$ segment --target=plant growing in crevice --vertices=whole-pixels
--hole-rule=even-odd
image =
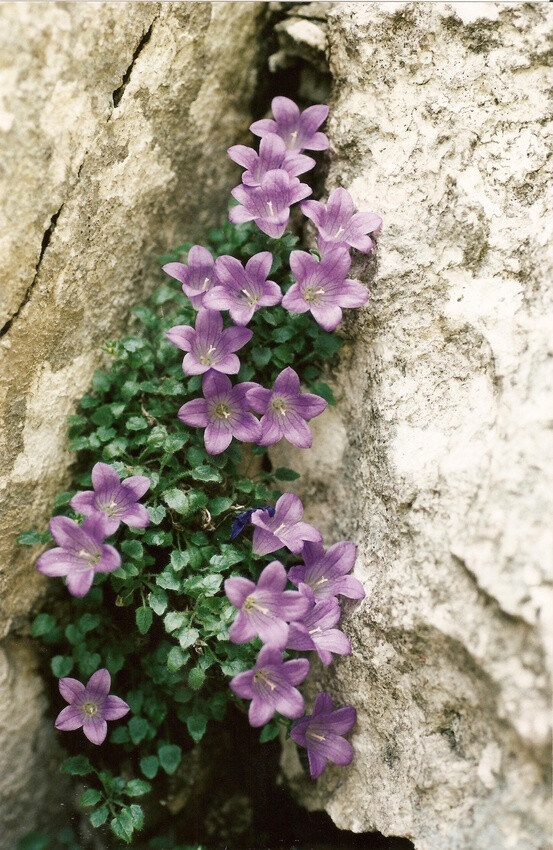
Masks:
[[[318,129],[328,110],[318,105],[301,112],[286,98],[273,99],[274,120],[255,121],[252,131],[262,136],[260,154],[236,145],[229,154],[247,168],[226,224],[210,233],[207,247],[183,245],[162,260],[169,278],[136,313],[137,333],[104,346],[113,364],[94,376],[92,388],[69,421],[70,449],[77,451],[72,489],[56,498],[50,532],[21,534],[20,543],[46,543],[53,537],[58,546],[42,554],[36,567],[49,576],[67,576],[70,603],[63,596],[34,620],[32,631],[52,653],[51,668],[69,705],[58,715],[58,729],[83,729],[90,743],[73,735],[66,744],[72,753],[61,769],[89,784],[80,800],[95,827],[108,822],[115,837],[127,843],[144,822],[144,808],[134,800],[163,785],[213,721],[222,721],[230,702],[245,710],[233,694],[251,699],[249,718],[267,741],[305,712],[303,698],[297,688],[309,671],[309,661],[297,653],[317,651],[324,663],[349,651],[349,641],[338,628],[338,593],[361,599],[363,590],[350,575],[356,548],[345,540],[324,551],[319,531],[303,522],[299,497],[282,493],[282,483],[298,477],[290,468],[271,469],[266,448],[282,438],[305,449],[312,444],[308,421],[335,400],[322,376],[342,344],[333,332],[345,307],[361,306],[369,297],[360,283],[346,279],[351,245],[368,252],[381,221],[373,214],[355,214],[346,190],[337,190],[322,211],[310,201],[305,213],[321,224],[318,252],[297,251],[298,237],[286,231],[291,205],[311,193],[297,178],[315,163],[300,151],[325,149],[326,137]],[[313,715],[300,720],[292,737],[307,748],[313,775],[319,775],[327,758],[347,764],[352,749],[340,736],[354,723],[354,709],[333,711],[328,695],[318,697]],[[253,525],[253,547],[245,530]],[[111,677],[117,697],[108,696]],[[284,548],[277,561],[268,555]],[[116,720],[108,734],[106,720]]]

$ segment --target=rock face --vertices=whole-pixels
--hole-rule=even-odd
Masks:
[[[552,304],[551,219],[547,220],[548,159],[546,47],[553,22],[550,8],[541,4],[467,4],[339,3],[327,9],[326,39],[332,79],[328,191],[340,184],[352,192],[359,209],[379,211],[385,221],[376,259],[359,259],[355,272],[372,290],[370,307],[343,323],[347,342],[334,383],[339,406],[312,423],[318,434],[311,452],[285,451],[286,462],[304,473],[302,492],[329,542],[348,537],[360,544],[356,573],[366,586],[367,600],[347,613],[345,627],[353,642],[353,656],[315,676],[339,701],[357,706],[359,717],[353,742],[357,755],[350,769],[331,768],[314,784],[302,772],[293,745],[287,745],[282,765],[299,798],[311,808],[325,808],[340,828],[407,836],[418,850],[546,850],[549,846],[550,699],[547,656],[551,649],[552,497]]]
[[[102,342],[122,334],[131,309],[153,287],[152,258],[181,241],[199,239],[207,226],[221,221],[237,171],[224,152],[247,129],[262,44],[258,36],[267,10],[262,3],[47,4],[39,10],[32,3],[7,3],[0,10],[0,458],[0,637],[22,622],[46,584],[32,569],[35,554],[16,545],[16,535],[25,528],[44,527],[72,457],[66,452],[65,419],[87,387],[100,360]],[[0,848],[14,850],[15,835],[39,822],[45,798],[26,796],[39,786],[55,796],[59,783],[49,783],[50,771],[43,744],[32,747],[33,739],[43,740],[39,683],[29,664],[13,663],[0,683]],[[30,704],[24,720],[13,721],[25,702]]]

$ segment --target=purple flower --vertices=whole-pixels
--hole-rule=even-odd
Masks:
[[[248,391],[247,398],[252,409],[258,413],[263,414],[261,421],[262,434],[259,441],[260,445],[273,445],[284,437],[292,444],[301,448],[311,447],[313,436],[305,421],[319,415],[327,406],[327,402],[318,395],[307,393],[300,393],[300,381],[296,372],[288,366],[277,377],[272,391],[259,386]]]
[[[356,557],[356,547],[351,541],[342,541],[332,545],[326,553],[320,542],[306,542],[303,548],[302,556],[305,563],[291,568],[288,577],[291,582],[297,586],[303,583],[309,586],[313,592],[316,600],[322,600],[341,595],[354,599],[361,599],[365,597],[365,592],[359,580],[348,574],[353,567]]]
[[[119,719],[128,713],[130,709],[127,703],[119,697],[114,695],[109,695],[111,684],[111,678],[107,669],[103,668],[94,673],[90,678],[86,686],[76,679],[66,677],[59,680],[59,688],[61,695],[70,704],[60,712],[55,722],[55,728],[62,731],[71,731],[82,727],[85,735],[93,744],[100,745],[105,739],[107,732],[107,721]]]
[[[303,313],[310,310],[317,323],[328,331],[333,331],[342,319],[342,307],[359,307],[366,303],[369,297],[367,292],[361,284],[345,277],[351,265],[351,259],[347,250],[339,248],[328,253],[318,262],[312,255],[302,251],[293,251],[290,256],[290,265],[297,282],[293,284],[283,298],[282,306],[293,313]]]
[[[297,659],[283,662],[281,651],[270,646],[264,646],[259,653],[255,666],[250,670],[236,675],[229,683],[232,690],[237,696],[252,700],[248,714],[250,725],[254,727],[262,726],[270,720],[276,711],[288,718],[299,718],[304,710],[304,699],[295,686],[301,683],[308,674],[310,665],[307,659]]]
[[[93,491],[82,491],[76,494],[70,501],[70,506],[76,511],[86,516],[98,513],[104,515],[107,521],[105,537],[113,534],[122,522],[133,528],[144,528],[149,524],[150,520],[147,509],[137,501],[146,493],[150,486],[150,480],[144,476],[131,476],[121,482],[119,475],[110,465],[99,462],[94,465],[91,475],[93,487]]]
[[[301,551],[305,541],[321,541],[322,537],[319,531],[313,526],[301,521],[303,510],[302,502],[295,494],[286,493],[277,500],[273,517],[263,510],[257,510],[252,514],[251,521],[255,528],[253,538],[253,552],[262,555],[270,553],[285,546],[291,551],[297,554]]]
[[[178,410],[178,418],[187,425],[205,428],[204,441],[208,454],[219,454],[228,447],[233,437],[243,442],[257,442],[261,434],[261,425],[249,410],[246,393],[252,386],[251,382],[242,383],[232,387],[230,379],[225,375],[210,369],[204,376],[202,385],[204,397],[186,403]]]
[[[327,667],[332,661],[332,653],[340,655],[351,655],[351,644],[346,635],[338,629],[334,628],[339,621],[341,614],[340,604],[336,598],[329,598],[315,603],[313,591],[306,585],[300,585],[300,590],[310,603],[311,607],[301,619],[290,623],[288,640],[286,644],[287,648],[303,651],[308,650],[315,650],[323,664]]]
[[[239,358],[233,353],[243,347],[253,337],[253,332],[247,328],[234,326],[223,330],[223,321],[220,312],[199,308],[194,328],[187,326],[175,326],[167,331],[166,335],[174,345],[187,352],[183,360],[182,367],[186,375],[200,375],[211,369],[228,374],[237,374],[240,368]]]
[[[230,540],[234,540],[244,529],[247,525],[251,524],[251,515],[257,510],[262,510],[268,512],[269,516],[274,516],[275,509],[274,506],[264,506],[266,507],[261,507],[250,509],[236,516],[231,529]]]
[[[39,557],[36,567],[39,572],[50,577],[67,576],[67,588],[72,595],[81,598],[87,594],[92,584],[95,572],[110,572],[118,568],[121,563],[120,555],[114,547],[104,544],[103,541],[107,534],[108,521],[103,514],[95,513],[88,516],[80,527],[73,519],[61,516],[53,517],[50,522],[50,530],[58,547],[48,550]]]
[[[297,177],[291,177],[285,170],[270,170],[262,179],[260,185],[255,187],[242,185],[234,188],[231,193],[235,199],[239,202],[238,206],[232,207],[229,213],[229,220],[237,224],[254,220],[261,231],[274,238],[279,238],[284,232],[288,223],[290,214],[290,206],[304,199],[312,193],[309,186],[300,182]]]
[[[205,293],[218,283],[214,270],[214,259],[208,250],[201,246],[195,244],[188,253],[188,265],[176,262],[170,263],[163,266],[163,270],[169,275],[182,283],[182,290],[189,298],[193,306],[197,309],[202,305]]]
[[[369,253],[374,245],[373,240],[366,234],[380,232],[382,225],[382,218],[374,213],[354,213],[355,207],[351,196],[344,188],[337,188],[330,194],[326,207],[318,201],[306,201],[301,206],[302,212],[315,223],[319,231],[318,243],[322,253],[337,247],[346,248],[350,246],[364,253]]]
[[[313,709],[313,714],[303,717],[291,727],[290,737],[298,744],[307,749],[311,774],[312,778],[317,778],[325,770],[327,759],[339,765],[349,765],[353,758],[353,750],[349,742],[341,736],[350,731],[355,724],[357,717],[355,709],[351,706],[347,706],[334,711],[332,701],[328,694],[322,692],[316,697]]]
[[[297,591],[284,591],[287,579],[285,567],[278,561],[273,561],[264,568],[256,584],[247,578],[235,577],[227,579],[224,584],[225,593],[233,606],[240,610],[230,629],[230,640],[235,643],[247,643],[258,635],[264,643],[283,650],[287,642],[289,629],[287,623],[291,620],[300,620],[314,604],[308,597]]]
[[[261,306],[273,306],[281,301],[282,295],[280,287],[273,281],[267,279],[273,260],[271,252],[260,252],[249,259],[244,268],[238,260],[233,257],[225,255],[217,258],[216,265],[217,274],[220,284],[206,295],[204,303],[210,310],[229,310],[232,320],[238,325],[246,325]]]
[[[309,170],[315,166],[315,159],[287,149],[285,143],[278,135],[271,133],[261,139],[259,154],[252,148],[241,145],[232,146],[227,152],[229,156],[233,161],[246,168],[242,176],[242,182],[248,186],[260,186],[264,177],[269,171],[281,169],[287,172],[290,177],[295,177]]]
[[[305,149],[316,150],[323,150],[329,147],[328,139],[325,134],[317,131],[328,115],[328,107],[324,105],[316,105],[309,107],[300,113],[298,106],[291,100],[285,97],[280,96],[273,99],[271,105],[275,120],[269,119],[259,120],[250,125],[251,132],[262,137],[272,133],[279,135],[284,141],[289,149],[301,151]]]

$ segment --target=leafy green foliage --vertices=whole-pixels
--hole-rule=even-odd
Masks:
[[[64,615],[41,612],[34,621],[31,632],[50,648],[52,673],[58,678],[70,675],[85,681],[95,670],[106,666],[114,680],[113,691],[129,703],[132,713],[111,727],[107,742],[90,756],[74,755],[65,761],[61,770],[76,777],[86,776],[87,788],[80,799],[93,827],[107,825],[118,840],[128,844],[145,819],[142,807],[134,800],[150,793],[152,780],[162,784],[183,765],[193,744],[201,740],[212,721],[222,721],[232,697],[227,678],[254,665],[257,646],[231,644],[227,633],[236,613],[221,590],[226,577],[238,573],[256,578],[267,560],[253,555],[248,532],[230,543],[230,531],[235,516],[248,508],[273,503],[281,493],[277,481],[291,481],[299,476],[291,469],[264,470],[265,449],[233,443],[222,455],[208,456],[203,443],[203,429],[186,428],[175,415],[182,404],[201,395],[201,378],[183,376],[180,353],[167,339],[164,332],[175,325],[194,324],[195,312],[175,281],[166,280],[146,304],[135,308],[136,330],[132,335],[103,345],[112,365],[95,373],[91,389],[69,420],[70,449],[78,453],[72,490],[64,492],[55,501],[53,512],[75,517],[68,504],[75,491],[91,488],[90,468],[99,460],[111,464],[121,476],[146,475],[152,484],[144,499],[152,521],[147,529],[131,529],[122,524],[111,542],[122,553],[122,566],[111,574],[96,574],[93,588],[83,599],[67,598],[60,583],[58,587],[66,602]],[[293,315],[278,306],[257,311],[250,325],[255,337],[240,353],[239,381],[255,380],[269,388],[284,367],[293,366],[306,387],[333,402],[331,390],[321,381],[323,364],[339,350],[340,339],[323,331],[308,315]],[[234,227],[228,223],[209,235],[212,254],[231,254],[243,262],[259,251],[268,250],[275,256],[271,276],[285,291],[291,283],[287,260],[298,239],[290,234],[274,241],[250,224]],[[50,534],[31,531],[20,535],[19,542],[28,546],[49,541]],[[182,246],[162,261],[183,260],[189,246]],[[279,733],[275,721],[263,730],[262,740],[269,740]]]

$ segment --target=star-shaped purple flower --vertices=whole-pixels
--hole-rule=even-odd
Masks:
[[[230,682],[230,687],[237,696],[251,700],[248,714],[250,725],[254,727],[260,727],[269,721],[277,710],[284,717],[293,718],[300,717],[304,710],[304,699],[295,686],[301,683],[309,673],[309,662],[303,658],[283,662],[281,651],[270,646],[264,646],[259,653],[255,666],[250,670],[236,675]]]
[[[281,96],[273,98],[271,105],[275,121],[271,119],[261,119],[250,125],[251,133],[263,137],[274,132],[282,138],[289,149],[301,151],[305,149],[316,150],[323,150],[329,147],[328,137],[323,132],[317,132],[321,124],[326,120],[329,108],[325,105],[318,105],[310,106],[301,113],[297,105],[291,99]]]
[[[341,737],[353,728],[357,718],[355,708],[348,706],[333,711],[332,700],[328,694],[322,692],[316,697],[313,709],[313,714],[305,716],[292,726],[290,736],[296,743],[307,749],[312,779],[320,776],[329,760],[339,765],[349,765],[353,758],[353,750],[350,743]]]
[[[359,580],[349,574],[354,565],[356,557],[356,547],[351,541],[342,541],[333,545],[325,552],[324,548],[320,542],[306,542],[303,548],[302,555],[305,563],[291,568],[288,575],[289,580],[295,585],[306,584],[312,589],[316,600],[322,600],[341,595],[354,599],[361,599],[365,597],[365,592]]]
[[[296,446],[306,449],[312,445],[313,434],[305,421],[319,415],[327,406],[327,402],[318,395],[307,393],[301,393],[299,376],[291,367],[287,367],[277,376],[272,390],[258,386],[248,391],[247,399],[251,407],[255,412],[263,414],[261,421],[262,434],[259,441],[260,445],[273,445],[283,437]]]
[[[263,137],[260,142],[259,155],[253,148],[240,145],[236,145],[229,148],[227,152],[231,159],[246,169],[242,176],[242,182],[248,186],[260,186],[264,177],[269,171],[281,169],[287,172],[290,177],[296,177],[314,167],[316,163],[313,158],[287,149],[285,143],[278,135],[272,133]]]
[[[279,561],[273,561],[263,569],[256,585],[253,581],[242,577],[233,577],[226,580],[224,584],[225,593],[233,606],[240,609],[230,629],[230,640],[239,644],[251,641],[254,637],[259,636],[264,644],[283,649],[287,643],[289,629],[287,623],[292,620],[302,620],[314,603],[308,597],[297,591],[284,590],[287,580],[286,570]]]
[[[220,285],[216,286],[205,297],[204,304],[211,310],[229,310],[232,320],[238,325],[246,326],[256,311],[262,306],[274,306],[282,300],[282,291],[276,282],[267,279],[273,260],[271,252],[261,252],[252,256],[247,262],[245,268],[236,258],[224,255],[217,258],[216,269]]]
[[[121,557],[115,548],[102,542],[107,535],[108,520],[103,514],[95,513],[87,517],[81,527],[72,519],[61,516],[50,519],[50,530],[58,547],[48,550],[38,558],[36,570],[49,577],[67,576],[67,589],[74,596],[81,598],[88,594],[96,572],[111,572],[121,565]]]
[[[230,379],[222,373],[211,370],[204,375],[202,386],[204,397],[186,403],[178,410],[178,418],[187,425],[205,428],[204,441],[207,452],[214,455],[223,452],[229,445],[233,437],[243,442],[257,442],[261,434],[261,425],[249,410],[249,405],[246,399],[246,393],[252,386],[251,382],[242,383],[232,387]]]
[[[59,679],[59,688],[61,695],[70,704],[60,712],[55,722],[55,728],[62,731],[71,731],[82,727],[85,735],[93,744],[100,745],[105,740],[107,732],[107,721],[119,719],[126,715],[130,709],[127,703],[119,697],[114,695],[109,695],[111,684],[111,678],[107,669],[103,668],[94,673],[90,678],[86,686],[76,679],[67,677]]]
[[[272,518],[266,510],[257,510],[252,514],[251,521],[255,527],[252,548],[254,553],[262,555],[270,553],[285,546],[294,553],[299,553],[304,545],[305,541],[311,541],[318,542],[322,540],[321,534],[314,526],[301,521],[303,506],[299,497],[291,493],[286,493],[278,499]]]
[[[214,269],[214,259],[207,249],[196,244],[190,250],[187,257],[188,265],[176,262],[170,263],[163,266],[163,270],[170,276],[181,282],[183,291],[189,298],[193,306],[197,309],[202,305],[205,293],[217,284],[217,280]]]
[[[91,473],[93,490],[79,492],[70,500],[70,506],[76,511],[86,516],[99,513],[106,517],[106,536],[113,534],[122,522],[133,528],[144,528],[151,522],[147,509],[137,501],[147,492],[150,486],[150,480],[144,476],[131,476],[121,481],[119,475],[110,465],[99,462],[94,465]]]
[[[174,345],[187,352],[182,363],[183,372],[187,375],[203,374],[211,369],[228,374],[237,374],[240,368],[240,360],[234,352],[243,347],[253,336],[253,332],[247,328],[235,326],[224,329],[221,313],[201,307],[198,312],[194,329],[190,326],[175,326],[167,331],[166,335]]]
[[[229,220],[237,224],[254,220],[261,231],[274,238],[279,238],[284,233],[290,217],[290,206],[308,197],[311,193],[310,187],[306,184],[300,183],[297,177],[291,177],[286,171],[278,169],[270,171],[262,178],[260,185],[255,187],[241,185],[234,188],[231,193],[240,205],[232,207],[229,213]]]
[[[301,585],[300,589],[312,606],[302,618],[290,623],[288,640],[286,644],[287,648],[303,651],[308,650],[315,650],[323,664],[327,667],[332,661],[332,653],[345,656],[351,654],[351,643],[344,633],[335,627],[339,621],[341,614],[340,604],[336,598],[329,598],[315,603],[314,592],[307,585]]]
[[[355,206],[351,196],[344,188],[337,188],[329,196],[326,207],[321,202],[309,200],[300,205],[304,215],[312,220],[318,228],[318,244],[322,254],[337,247],[347,248],[352,247],[364,253],[368,253],[372,250],[374,243],[368,234],[380,232],[382,225],[382,218],[373,212],[361,212],[355,213]]]
[[[284,296],[282,302],[283,307],[293,313],[311,312],[317,323],[327,331],[333,331],[342,320],[342,307],[359,307],[365,304],[370,296],[361,284],[345,277],[351,265],[351,259],[347,250],[339,248],[328,253],[318,262],[314,256],[302,251],[293,251],[290,256],[290,265],[297,282],[293,284]]]

